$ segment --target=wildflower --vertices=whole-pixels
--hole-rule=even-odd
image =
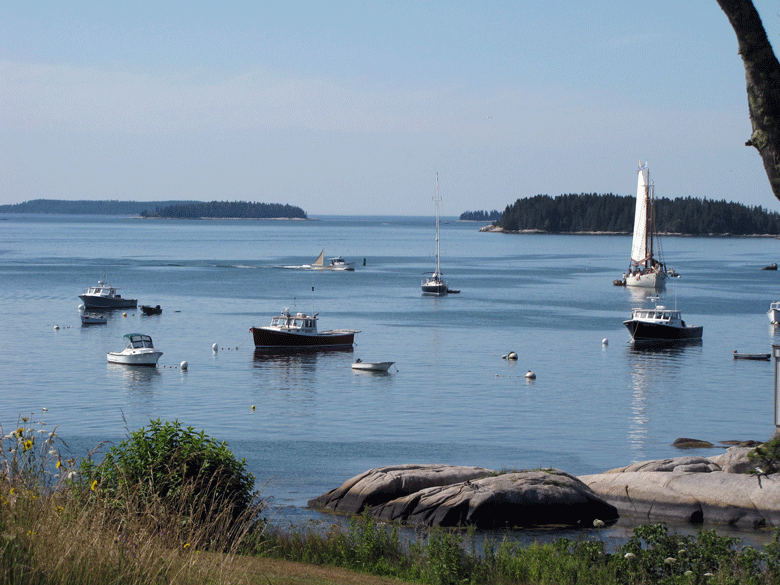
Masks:
[[[31,439],[29,439],[25,441],[24,440],[23,447],[25,451],[31,449],[33,446],[33,440]]]
[[[664,561],[665,564],[670,565],[674,564],[674,563],[678,560],[672,557],[667,557]]]
[[[24,433],[24,429],[23,427],[19,427],[16,431],[16,436],[19,437]]]
[[[692,576],[693,574],[694,573],[690,570],[686,570],[684,574],[686,576]]]
[[[598,519],[595,519],[593,522],[593,526],[596,528],[601,528],[605,526],[605,524],[602,520]]]
[[[687,553],[687,550],[685,549],[680,549],[678,552],[678,556],[682,556]]]
[[[185,543],[183,546],[184,549],[187,549],[190,545],[190,543]]]
[[[55,466],[57,470],[58,469],[61,467],[61,460],[58,460]]]
[[[68,479],[72,479],[77,475],[77,471],[71,471],[67,474],[66,478]]]
[[[95,491],[96,488],[98,484],[98,481],[96,480],[94,480],[90,487],[91,491]]]
[[[714,577],[714,574],[710,572],[704,573],[703,577]]]
[[[60,512],[64,511],[64,507],[60,505],[56,506],[56,512]]]
[[[636,556],[635,554],[631,552],[627,552],[624,556],[625,559],[629,559],[630,560],[636,558]]]
[[[28,417],[22,417],[22,421],[26,423],[27,422],[31,419]]]
[[[9,491],[9,495],[14,495],[15,491],[15,488],[11,487]]]

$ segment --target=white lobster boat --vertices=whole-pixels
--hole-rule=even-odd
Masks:
[[[395,362],[364,362],[359,359],[350,367],[355,370],[371,371],[380,372],[387,372],[389,369]]]
[[[124,334],[124,338],[127,342],[125,349],[119,352],[109,352],[106,360],[110,363],[156,367],[158,361],[163,352],[153,347],[152,338],[148,335],[136,333]]]

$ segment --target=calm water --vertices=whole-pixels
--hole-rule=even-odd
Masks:
[[[627,266],[630,237],[479,234],[480,224],[450,221],[442,225],[443,271],[459,294],[437,299],[420,295],[420,276],[434,267],[433,218],[327,217],[308,222],[246,221],[151,221],[103,217],[5,215],[0,224],[0,422],[7,429],[28,413],[55,426],[78,456],[102,440],[117,440],[155,418],[177,419],[228,443],[264,485],[263,493],[295,514],[307,501],[371,467],[402,463],[445,463],[502,468],[557,467],[575,475],[598,472],[635,461],[692,454],[713,455],[717,450],[679,452],[669,445],[681,435],[708,440],[763,439],[773,434],[773,371],[770,363],[733,361],[732,350],[767,353],[778,336],[765,315],[771,301],[780,299],[780,273],[759,270],[779,258],[777,239],[665,238],[665,260],[683,276],[669,284],[664,303],[679,306],[687,323],[705,325],[702,344],[658,351],[635,351],[622,323],[632,308],[646,302],[640,293],[611,285]],[[265,324],[283,308],[320,312],[320,328],[359,328],[355,351],[286,356],[255,355],[248,327]],[[98,281],[106,269],[109,282],[141,304],[162,305],[164,314],[147,318],[137,311],[111,313],[107,326],[80,327],[77,295]],[[135,369],[106,364],[105,352],[121,349],[123,333],[148,332],[164,353],[158,369]],[[317,273],[276,267],[311,263],[322,249],[358,263],[355,273]],[[396,361],[398,370],[383,376],[349,369],[357,357],[367,361]],[[511,350],[520,355],[516,364],[500,359]],[[532,383],[522,377],[529,368],[538,376]],[[173,369],[186,359],[190,370]]]

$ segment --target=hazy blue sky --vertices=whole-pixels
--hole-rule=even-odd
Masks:
[[[634,194],[638,160],[648,160],[658,196],[727,199],[779,211],[756,150],[743,146],[750,134],[743,69],[734,33],[715,0],[577,1],[536,0],[450,1],[343,1],[229,2],[5,2],[0,9],[0,203],[14,203],[36,198],[147,200],[174,199],[265,201],[296,204],[310,214],[432,215],[435,172],[439,172],[443,215],[456,215],[468,209],[500,209],[524,196],[585,192]],[[780,47],[780,4],[775,0],[754,0],[777,55]]]

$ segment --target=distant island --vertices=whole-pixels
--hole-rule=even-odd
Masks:
[[[501,219],[502,213],[497,210],[490,211],[490,212],[484,210],[480,211],[468,211],[464,212],[459,216],[459,220],[464,221],[497,221]]]
[[[301,208],[284,204],[255,203],[239,201],[233,202],[212,201],[170,205],[163,208],[156,207],[154,212],[143,210],[140,214],[143,218],[191,219],[208,218],[255,219],[307,219],[307,215]]]
[[[562,194],[556,197],[541,195],[517,200],[514,204],[508,205],[494,225],[498,230],[510,232],[533,231],[551,233],[584,233],[589,232],[632,233],[636,200],[635,196],[622,196],[611,194],[582,194]],[[760,235],[780,235],[780,214],[757,206],[750,207],[739,203],[685,197],[672,199],[664,198],[655,199],[656,229],[662,233],[698,236],[709,235],[733,235],[737,236]]]
[[[128,215],[149,218],[179,218],[183,219],[206,218],[278,219],[307,219],[307,215],[301,208],[288,205],[245,202],[207,202],[174,200],[151,202],[104,200],[62,200],[38,199],[21,203],[0,206],[0,213],[28,213],[90,215]]]

